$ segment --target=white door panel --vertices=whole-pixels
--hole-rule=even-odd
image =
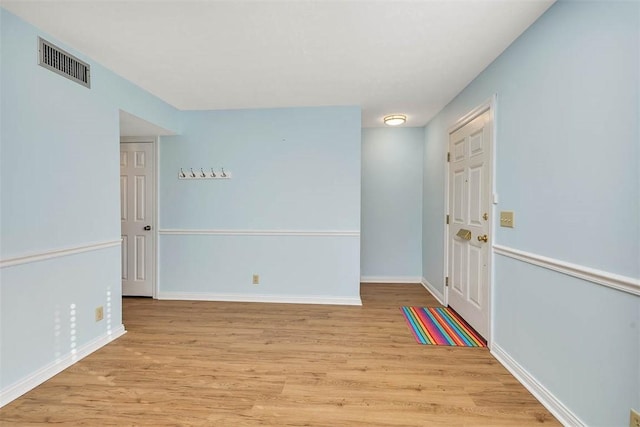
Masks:
[[[153,143],[121,143],[121,202],[122,250],[122,288],[124,296],[153,296],[153,227],[153,195],[154,191],[153,151]]]
[[[134,195],[135,209],[135,220],[139,222],[145,222],[147,219],[145,206],[146,204],[146,199],[145,195],[146,183],[145,176],[135,175],[135,191]]]
[[[453,143],[453,147],[452,151],[453,155],[453,162],[457,161],[464,160],[465,156],[466,143],[465,139],[461,139],[454,142]]]
[[[454,188],[453,206],[451,210],[453,214],[453,220],[454,224],[463,224],[466,216],[465,213],[465,172],[462,168],[462,170],[454,171],[452,180]]]
[[[483,154],[484,148],[483,127],[473,134],[469,136],[469,149],[471,157]]]
[[[472,166],[468,169],[468,188],[469,196],[468,194],[469,206],[469,224],[478,227],[482,227],[483,217],[484,212],[486,212],[482,198],[483,172],[483,165],[478,165]]]
[[[122,279],[123,281],[128,280],[128,270],[129,272],[128,265],[128,236],[124,235],[122,237],[122,248],[121,255],[122,259],[121,263],[122,273]]]
[[[460,295],[464,295],[464,288],[466,280],[465,275],[466,277],[466,246],[459,242],[454,240],[453,245],[452,260],[452,269],[450,277],[452,284],[452,289]]]
[[[489,271],[488,264],[491,244],[477,238],[490,235],[489,215],[491,211],[490,198],[491,193],[490,178],[491,111],[485,111],[461,128],[451,134],[449,142],[450,161],[449,170],[449,211],[451,219],[448,232],[448,275],[450,282],[448,294],[448,303],[472,326],[484,337],[488,337],[489,325]],[[471,240],[467,240],[456,235],[462,228],[471,232]]]
[[[121,175],[120,180],[121,204],[121,221],[125,221],[129,218],[127,216],[128,214],[128,202],[127,204],[128,196],[128,177]]]
[[[468,248],[469,260],[468,267],[469,265],[468,296],[469,301],[474,304],[477,308],[481,309],[483,302],[482,292],[483,268],[483,262],[482,247],[479,247],[474,244],[469,244]]]

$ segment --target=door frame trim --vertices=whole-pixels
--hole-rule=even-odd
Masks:
[[[139,137],[123,137],[120,137],[120,144],[127,143],[150,143],[152,147],[153,181],[152,202],[153,213],[152,220],[152,234],[151,257],[153,264],[151,269],[152,273],[152,299],[158,299],[158,270],[159,266],[158,257],[158,235],[159,213],[158,182],[159,158],[158,152],[159,144],[159,139],[157,136]]]
[[[448,128],[446,142],[446,148],[445,153],[449,152],[450,135],[470,122],[474,119],[487,111],[490,111],[491,125],[491,144],[489,156],[490,179],[489,186],[491,190],[491,220],[488,225],[490,242],[493,242],[494,236],[494,227],[496,214],[497,195],[495,185],[496,181],[495,177],[497,130],[497,94],[493,94],[490,98],[464,115]],[[490,246],[488,252],[488,272],[489,276],[488,285],[488,307],[489,324],[487,340],[488,348],[491,348],[492,340],[494,333],[493,293],[494,279],[494,252]],[[445,222],[444,233],[444,262],[442,282],[444,285],[449,269],[449,229],[450,225]],[[445,165],[444,188],[444,219],[449,213],[449,182],[450,164],[445,154],[444,161]],[[449,287],[443,286],[444,305],[448,306]]]

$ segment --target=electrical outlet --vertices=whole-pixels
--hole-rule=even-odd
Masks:
[[[257,274],[253,274],[252,280],[252,284],[257,285],[260,283],[260,276]]]
[[[640,413],[632,409],[631,408],[629,427],[640,427]]]
[[[103,306],[101,306],[95,309],[95,321],[97,322],[103,320],[104,316],[104,311]]]

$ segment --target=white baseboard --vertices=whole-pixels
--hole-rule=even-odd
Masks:
[[[433,285],[428,282],[426,278],[422,277],[420,282],[438,301],[441,305],[445,306],[447,305],[444,294],[437,290]]]
[[[581,420],[545,387],[535,379],[536,378],[520,365],[497,344],[494,342],[491,348],[491,354],[538,400],[544,406],[565,426],[571,426],[580,427],[587,425]]]
[[[421,277],[417,276],[361,276],[360,281],[362,283],[399,284],[417,284],[421,283]]]
[[[161,300],[183,300],[206,301],[235,302],[283,303],[306,304],[335,305],[350,305],[361,306],[362,304],[360,297],[309,296],[289,295],[256,295],[234,294],[228,294],[184,292],[159,292],[157,298]]]
[[[121,325],[113,330],[100,336],[79,348],[75,353],[70,353],[51,363],[13,384],[0,391],[0,408],[43,383],[85,357],[126,333],[123,325]]]

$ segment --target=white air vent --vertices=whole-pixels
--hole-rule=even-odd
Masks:
[[[44,67],[84,86],[90,89],[90,65],[86,63],[42,38],[38,38],[39,42],[39,65]]]

